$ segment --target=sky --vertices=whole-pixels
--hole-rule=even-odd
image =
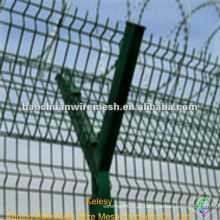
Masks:
[[[166,41],[169,39],[174,39],[176,31],[175,33],[170,35],[170,31],[181,21],[181,12],[176,1],[174,0],[169,1],[161,0],[154,0],[149,2],[144,12],[141,24],[147,28],[145,35],[146,39],[152,33],[157,40],[160,36]],[[211,4],[203,8],[202,8],[189,17],[188,21],[189,35],[189,47],[191,50],[194,46],[197,51],[201,50],[202,45],[204,44],[210,35],[220,24],[220,15],[217,11],[215,7],[220,4],[212,5]],[[105,19],[110,18],[110,22],[114,24],[115,22],[120,21],[124,22],[129,19],[126,18],[127,12],[126,0],[101,0],[99,13],[100,17],[100,21],[105,21]],[[88,9],[90,17],[95,18],[97,5],[97,1],[95,0],[87,1],[89,0],[76,0],[74,4],[79,8],[79,14],[85,14]],[[185,0],[181,1],[186,15],[187,14],[199,5],[205,2],[215,2],[213,1],[205,1]],[[218,32],[213,39],[211,43],[209,52],[213,54],[213,56],[219,56],[220,52],[220,39],[219,41],[220,32]],[[130,20],[136,23],[140,14],[140,10],[141,6],[135,11],[135,5],[139,2],[143,3],[144,0],[135,1],[130,1],[131,7],[131,18]],[[179,44],[183,43],[183,31],[182,30],[179,40]]]

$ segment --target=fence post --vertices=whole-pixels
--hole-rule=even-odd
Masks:
[[[113,205],[113,200],[110,193],[110,179],[109,172],[117,139],[124,111],[124,110],[115,111],[110,109],[106,111],[100,133],[98,139],[90,122],[86,111],[79,111],[69,110],[68,112],[75,129],[83,151],[92,175],[92,197],[89,201],[89,205],[90,215],[95,216],[95,219],[102,219],[98,216],[110,219],[113,214],[114,216],[114,208],[110,207]],[[126,103],[137,59],[145,28],[139,25],[127,22],[125,32],[123,37],[118,60],[107,104],[112,105],[117,104],[121,109],[125,103]],[[74,84],[74,80],[71,76],[70,70],[64,69],[62,73],[58,74],[56,78],[57,83],[62,95],[65,104],[74,105],[81,103],[81,97],[80,92]]]
[[[132,78],[135,68],[140,47],[145,27],[135,24],[127,22],[125,31],[123,39],[117,64],[108,100],[108,105],[112,105],[117,104],[121,110],[126,103]],[[124,110],[117,111],[113,111],[107,110],[105,114],[101,129],[100,136],[98,143],[97,151],[97,162],[99,169],[105,171],[109,171],[111,164],[112,159],[121,123]]]

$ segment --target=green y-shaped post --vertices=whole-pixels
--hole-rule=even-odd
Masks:
[[[123,37],[118,60],[116,67],[116,71],[113,80],[111,89],[108,100],[108,105],[114,105],[114,103],[120,106],[121,111],[107,110],[105,114],[99,137],[95,133],[86,111],[79,111],[69,110],[68,112],[70,116],[72,124],[73,124],[92,175],[92,196],[90,204],[90,215],[95,216],[96,219],[107,218],[114,215],[114,208],[110,207],[106,208],[105,204],[113,205],[110,193],[110,181],[109,172],[112,160],[121,123],[124,112],[122,108],[126,103],[136,63],[145,27],[128,22],[127,21],[125,32]],[[74,80],[71,76],[71,71],[65,68],[62,73],[59,74],[55,77],[63,98],[66,105],[76,105],[81,103],[81,99],[80,92],[75,85]]]

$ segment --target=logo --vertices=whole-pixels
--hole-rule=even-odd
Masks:
[[[205,216],[209,213],[210,209],[210,198],[208,197],[202,197],[198,200],[197,207],[198,207],[198,211],[204,216]]]
[[[206,193],[204,192],[199,195],[193,198],[190,204],[190,208],[195,212],[203,219],[209,216],[218,206],[218,202],[213,198],[209,195]]]

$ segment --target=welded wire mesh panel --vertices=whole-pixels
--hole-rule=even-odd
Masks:
[[[38,110],[25,110],[28,105],[64,105],[54,77],[65,68],[69,69],[81,93],[83,104],[106,104],[108,97],[123,35],[123,27],[109,25],[108,19],[103,25],[98,21],[89,21],[88,16],[80,17],[76,10],[74,14],[67,13],[59,1],[35,1],[17,0],[7,1],[1,9],[0,26],[0,41],[1,45],[0,56],[0,108],[1,118],[0,122],[1,134],[0,140],[1,184],[0,210],[2,220],[6,214],[69,214],[88,213],[88,205],[85,199],[91,196],[91,184],[90,173],[79,145],[78,139],[70,120],[68,112],[55,110],[48,111]],[[136,106],[145,103],[179,105],[195,105],[198,111],[125,111],[118,139],[111,169],[112,196],[115,200],[115,212],[130,214],[154,214],[158,216],[163,212],[177,219],[178,214],[190,213],[192,219],[199,219],[198,214],[187,207],[200,193],[205,191],[219,203],[220,189],[220,138],[220,74],[219,61],[200,53],[184,51],[179,47],[172,48],[170,41],[166,46],[162,41],[156,42],[152,36],[142,42],[141,48],[127,103]],[[96,133],[100,131],[104,115],[104,111],[87,111],[88,115]],[[220,219],[220,212],[217,208],[208,218],[213,219]],[[172,205],[171,209],[164,205]]]
[[[80,149],[60,144],[55,144],[30,140],[24,140],[17,138],[1,137],[1,218],[4,219],[2,214],[31,214],[36,215],[37,213],[48,214],[76,214],[78,212],[87,213],[87,208],[85,198],[89,197],[91,189],[91,185],[89,181],[90,177],[89,173],[84,162],[82,153]]]

